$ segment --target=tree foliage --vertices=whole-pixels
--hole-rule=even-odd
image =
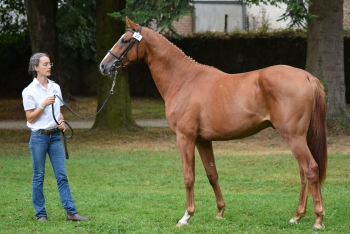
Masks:
[[[125,9],[120,12],[114,12],[109,15],[117,19],[125,21],[125,16],[127,16],[135,22],[137,22],[142,25],[151,28],[155,28],[161,33],[170,33],[176,35],[178,35],[175,28],[172,24],[174,21],[178,21],[182,17],[186,15],[190,15],[194,18],[193,11],[193,0],[174,0],[170,1],[156,0],[141,1],[135,0],[129,0]]]
[[[66,0],[60,2],[58,12],[58,17],[57,24],[59,31],[59,39],[60,43],[63,47],[67,47],[73,50],[80,50],[84,59],[95,59],[96,54],[95,45],[95,35],[96,27],[95,12],[96,4],[95,0]]]
[[[14,34],[19,34],[27,30],[27,24],[24,4],[22,0],[2,0],[0,3],[0,24],[1,28],[0,33],[3,34],[13,35]]]
[[[279,4],[283,3],[287,5],[287,8],[285,13],[281,15],[280,19],[277,20],[279,21],[288,21],[289,19],[288,27],[293,28],[291,27],[295,27],[306,28],[308,22],[316,17],[315,15],[309,14],[308,10],[308,6],[312,4],[311,0],[242,0],[242,3],[248,5],[257,5],[262,4],[266,5],[279,6]]]

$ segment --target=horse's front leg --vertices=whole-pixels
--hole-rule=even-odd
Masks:
[[[182,219],[178,222],[177,226],[180,227],[188,224],[189,219],[193,216],[195,211],[194,198],[194,190],[195,174],[194,176],[195,157],[194,140],[180,133],[177,133],[177,142],[180,152],[181,157],[184,176],[184,182],[186,190],[186,209],[185,214]]]
[[[218,210],[218,212],[216,216],[217,219],[222,219],[223,217],[224,212],[225,208],[225,202],[223,197],[221,191],[218,181],[218,175],[215,163],[214,155],[211,141],[196,141],[196,146],[200,155],[209,181],[215,193]]]

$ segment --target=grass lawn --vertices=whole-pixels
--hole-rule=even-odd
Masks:
[[[214,149],[221,187],[227,206],[223,220],[215,220],[216,208],[215,197],[206,177],[203,167],[197,153],[195,193],[196,212],[189,225],[181,228],[176,227],[177,221],[183,216],[185,209],[185,192],[181,162],[175,141],[175,135],[167,128],[158,128],[150,127],[142,130],[113,132],[105,132],[77,129],[73,138],[67,140],[70,158],[67,162],[67,172],[74,200],[80,213],[91,218],[89,222],[65,222],[65,213],[61,206],[55,179],[49,162],[47,166],[44,188],[49,221],[44,223],[36,222],[31,201],[31,176],[32,172],[30,153],[28,148],[29,130],[0,130],[0,177],[2,188],[0,192],[0,233],[228,233],[350,233],[350,135],[328,136],[329,158],[328,175],[322,191],[326,214],[324,221],[326,226],[324,230],[312,230],[315,218],[312,201],[310,197],[306,216],[297,226],[288,223],[293,216],[297,207],[300,186],[298,166],[288,147],[275,130],[267,129],[256,135],[245,139],[226,142],[214,142]],[[141,100],[142,105],[160,105]]]
[[[216,161],[220,177],[220,182],[227,205],[224,220],[215,220],[216,208],[214,194],[206,178],[203,167],[197,156],[195,193],[196,203],[196,214],[190,221],[190,225],[179,229],[175,225],[185,212],[185,190],[183,184],[181,163],[175,142],[175,136],[166,128],[148,128],[131,133],[96,132],[87,130],[77,130],[74,138],[67,141],[71,157],[67,162],[67,169],[73,197],[81,214],[89,216],[92,221],[77,223],[64,221],[65,213],[61,207],[55,180],[49,162],[44,186],[46,197],[49,221],[45,223],[35,222],[34,211],[31,202],[31,162],[27,142],[30,133],[26,130],[0,130],[0,142],[3,147],[0,151],[0,172],[2,188],[0,195],[0,219],[1,233],[316,233],[312,228],[314,217],[312,203],[310,198],[307,215],[298,226],[287,223],[294,214],[298,200],[299,186],[298,166],[296,161],[289,151],[286,145],[273,130],[267,130],[254,137],[242,140],[227,142],[215,142]],[[350,140],[343,137],[330,137],[330,148],[328,178],[322,189],[326,213],[325,221],[326,229],[318,232],[331,233],[350,233],[350,214],[350,160],[349,156]]]

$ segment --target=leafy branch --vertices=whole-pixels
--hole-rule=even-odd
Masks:
[[[299,27],[306,28],[308,22],[309,22],[318,16],[310,14],[309,14],[308,10],[308,6],[312,4],[311,0],[241,0],[242,3],[246,5],[260,5],[258,4],[270,5],[279,7],[280,2],[281,3],[285,3],[287,6],[286,13],[282,14],[278,21],[286,21],[290,20],[289,24],[288,22],[288,27],[292,28],[293,27]]]
[[[141,25],[151,28],[155,29],[161,33],[171,34],[174,35],[179,36],[175,28],[172,24],[174,21],[178,21],[183,16],[189,15],[195,18],[193,11],[193,0],[175,0],[171,1],[155,0],[142,1],[132,0],[128,0],[126,9],[125,9],[120,12],[115,12],[108,14],[116,19],[125,21],[125,16],[127,16],[133,20]]]

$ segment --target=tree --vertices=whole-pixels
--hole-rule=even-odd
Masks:
[[[288,4],[287,11],[281,19],[291,18],[291,26],[297,25],[298,26],[307,25],[307,53],[306,70],[321,80],[326,90],[327,112],[327,124],[330,129],[335,129],[339,128],[349,131],[350,123],[350,117],[346,109],[344,73],[344,47],[343,42],[344,38],[343,29],[343,0],[321,1],[323,0],[243,0],[247,4],[258,4],[260,3],[276,5],[279,1]],[[307,6],[309,6],[309,12],[307,12]]]
[[[69,93],[67,87],[66,87],[64,78],[61,71],[61,65],[60,61],[59,48],[58,31],[56,25],[58,5],[58,0],[48,0],[44,1],[36,0],[24,0],[27,17],[29,34],[30,35],[31,43],[32,53],[41,52],[46,52],[54,63],[55,69],[52,69],[52,74],[50,78],[56,82],[61,86],[63,96],[67,99],[72,97]]]
[[[339,128],[345,129],[349,128],[350,118],[346,110],[344,71],[344,49],[343,18],[343,0],[334,0],[330,1],[312,0],[312,3],[309,8],[309,13],[318,16],[308,24],[308,34],[307,43],[308,47],[307,54],[306,69],[321,80],[324,84],[327,96],[327,125],[331,128]]]
[[[137,126],[133,118],[131,111],[131,107],[130,94],[128,84],[127,72],[123,72],[122,74],[118,73],[116,83],[116,90],[100,113],[96,118],[92,128],[95,129],[104,129],[115,130],[123,128],[131,128]],[[124,9],[126,5],[126,0],[119,1],[115,0],[96,0],[96,44],[97,62],[101,61],[108,51],[116,42],[125,31],[125,23],[119,20],[116,20],[106,14],[116,11],[120,11]],[[112,79],[109,78],[100,74],[98,77],[98,110],[101,107],[111,88],[112,83]]]

